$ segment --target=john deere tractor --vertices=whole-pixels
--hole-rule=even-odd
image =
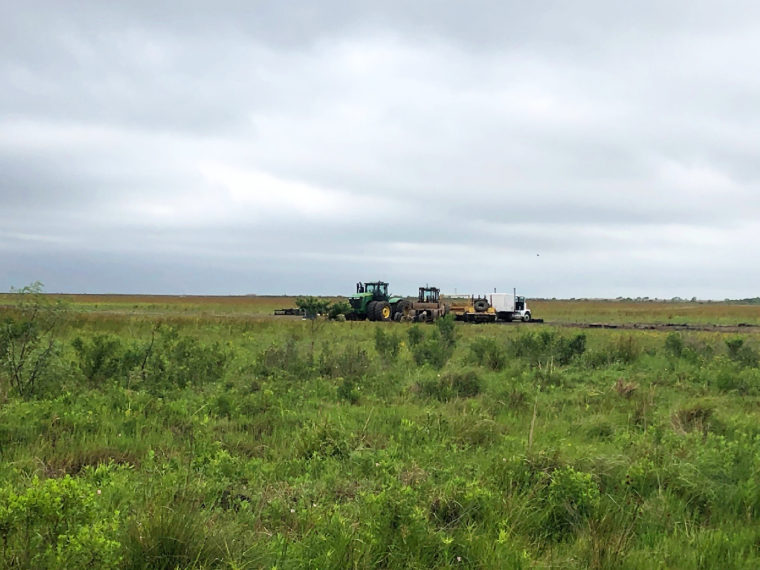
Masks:
[[[396,309],[397,305],[402,299],[401,297],[390,297],[388,293],[388,282],[373,282],[357,283],[356,288],[356,293],[349,297],[349,302],[352,308],[352,313],[346,317],[353,320],[359,320],[368,319],[372,321],[390,321]]]

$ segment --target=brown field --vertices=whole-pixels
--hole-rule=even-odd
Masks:
[[[529,300],[528,304],[535,318],[540,318],[551,323],[589,323],[700,324],[735,325],[742,323],[760,325],[760,305],[743,305],[720,302],[631,302],[608,300]],[[274,296],[202,296],[51,294],[50,299],[63,301],[76,313],[93,317],[101,316],[158,316],[176,318],[213,318],[218,317],[259,318],[272,316],[275,309],[295,306],[296,297]],[[0,294],[0,307],[12,306],[16,301],[15,294]]]
[[[671,302],[630,302],[607,300],[581,300],[577,301],[561,300],[529,301],[527,301],[535,317],[554,322],[607,323],[660,323],[671,324],[678,323],[736,325],[741,323],[760,324],[760,305],[743,305],[720,302],[675,303]]]

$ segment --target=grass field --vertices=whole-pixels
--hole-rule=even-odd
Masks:
[[[602,300],[528,300],[533,316],[550,322],[591,323],[595,322],[616,323],[679,323],[735,325],[741,323],[760,324],[760,305],[743,305],[719,302],[634,302]],[[295,307],[295,297],[270,296],[160,296],[138,295],[48,295],[51,300],[59,300],[70,305],[76,313],[91,314],[104,317],[113,315],[121,316],[205,317],[228,317],[241,318],[271,316],[275,309]],[[10,307],[15,302],[13,294],[0,294],[0,307]]]
[[[0,567],[229,568],[654,568],[757,568],[760,564],[760,348],[758,334],[600,330],[530,326],[416,325],[389,323],[305,321],[270,317],[272,309],[292,305],[294,299],[269,297],[197,298],[97,296],[65,297],[69,308],[58,310],[50,297],[29,297],[21,310],[18,295],[2,296],[0,348]],[[536,301],[533,315],[557,322],[758,322],[757,308],[721,304]]]

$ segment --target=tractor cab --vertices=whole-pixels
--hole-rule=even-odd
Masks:
[[[438,303],[440,295],[440,289],[435,287],[419,287],[418,302],[423,303]]]
[[[388,300],[388,282],[367,282],[363,284],[364,293],[371,294],[373,300]]]
[[[524,311],[526,307],[525,306],[525,297],[523,296],[517,296],[515,299],[515,307],[514,305],[515,312],[520,311]]]

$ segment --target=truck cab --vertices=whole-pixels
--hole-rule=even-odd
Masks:
[[[521,320],[527,322],[531,320],[531,313],[524,296],[517,296],[513,294],[503,293],[494,293],[489,296],[490,303],[496,312],[497,320],[504,321]]]

